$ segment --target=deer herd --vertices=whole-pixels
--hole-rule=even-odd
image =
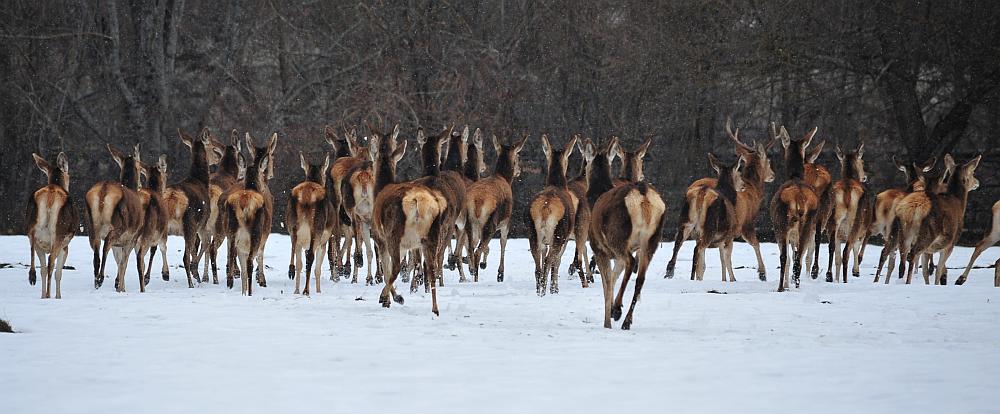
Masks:
[[[499,231],[498,283],[504,281],[505,252],[514,214],[513,182],[521,173],[519,157],[530,137],[506,141],[492,136],[495,161],[492,175],[485,176],[483,131],[448,127],[436,132],[417,131],[412,151],[420,154],[422,177],[409,181],[397,178],[397,166],[409,146],[396,125],[388,134],[369,124],[367,139],[359,139],[356,127],[339,133],[328,125],[324,139],[333,149],[322,160],[299,155],[304,179],[290,190],[283,223],[292,239],[288,275],[294,282],[295,295],[321,291],[322,255],[325,249],[332,282],[348,277],[356,284],[360,267],[366,267],[366,285],[384,284],[378,301],[385,307],[405,301],[394,286],[398,276],[416,292],[421,284],[431,298],[433,313],[438,314],[437,288],[444,285],[443,269],[459,270],[460,282],[467,282],[464,263],[474,283],[486,266],[490,240]],[[799,285],[804,262],[813,279],[818,278],[820,242],[824,233],[829,241],[826,281],[847,283],[848,266],[856,278],[869,237],[880,236],[885,240],[874,281],[891,279],[899,252],[898,276],[910,284],[915,268],[921,267],[925,283],[947,284],[947,261],[962,230],[968,193],[980,185],[974,174],[981,156],[960,164],[947,153],[939,170],[935,159],[911,164],[893,159],[906,184],[874,195],[867,187],[863,142],[855,149],[835,148],[841,171],[837,181],[818,160],[825,142],[814,143],[816,127],[796,141],[785,128],[772,125],[768,142],[744,143],[727,119],[725,130],[735,149],[735,161],[726,162],[709,152],[708,164],[717,174],[694,181],[685,192],[665,278],[673,278],[680,247],[687,238],[695,240],[690,279],[703,280],[706,248],[719,248],[722,281],[735,282],[732,255],[734,239],[742,238],[755,250],[759,280],[767,280],[755,223],[765,200],[766,185],[776,179],[768,152],[780,144],[786,175],[774,191],[768,209],[781,259],[778,292]],[[233,130],[228,144],[218,141],[206,128],[196,137],[177,131],[192,157],[188,177],[168,185],[168,161],[162,154],[153,165],[142,162],[139,144],[129,152],[107,145],[120,171],[118,181],[98,181],[85,194],[83,215],[93,253],[94,287],[102,287],[109,250],[117,266],[115,290],[125,292],[128,258],[134,251],[140,292],[145,292],[157,250],[161,251],[162,279],[168,281],[167,235],[184,236],[183,267],[189,288],[209,280],[218,285],[217,249],[226,241],[225,277],[229,289],[240,278],[242,294],[252,295],[254,284],[265,288],[264,249],[275,217],[274,200],[268,183],[273,177],[277,133],[262,141]],[[624,293],[634,272],[634,294],[621,328],[629,330],[649,266],[662,235],[667,205],[655,187],[644,180],[643,163],[651,138],[629,152],[615,136],[600,144],[576,134],[562,144],[543,134],[539,141],[546,163],[544,185],[524,210],[538,296],[558,293],[560,264],[570,240],[575,242],[569,272],[586,289],[599,271],[605,300],[604,327],[621,318]],[[69,193],[70,172],[67,156],[61,152],[52,159],[32,155],[49,182],[35,192],[25,208],[31,253],[29,283],[36,284],[35,257],[40,263],[43,298],[50,298],[54,273],[56,299],[61,297],[61,277],[70,242],[80,225],[80,215]],[[992,207],[992,226],[955,284],[965,283],[973,263],[984,250],[1000,240],[1000,204]],[[582,159],[578,175],[568,178],[569,160],[578,151]],[[622,160],[617,179],[611,173],[615,158]],[[1000,268],[993,283],[1000,288]],[[936,268],[931,255],[940,253]]]

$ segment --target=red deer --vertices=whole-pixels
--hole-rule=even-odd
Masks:
[[[766,281],[766,269],[760,249],[755,223],[764,199],[764,183],[773,182],[775,177],[767,151],[777,141],[774,137],[766,144],[753,142],[750,146],[739,141],[739,128],[734,133],[731,127],[731,120],[727,119],[726,132],[735,145],[735,153],[747,162],[741,170],[741,176],[745,190],[737,193],[736,202],[737,222],[741,237],[754,248],[757,260],[758,277],[762,281]],[[666,269],[665,278],[672,278],[678,254],[683,242],[691,237],[692,226],[691,197],[702,193],[701,188],[716,188],[717,178],[701,178],[688,186],[682,207],[672,255]]]
[[[348,234],[353,236],[357,252],[363,242],[368,266],[366,266],[366,285],[374,285],[375,281],[372,275],[372,268],[376,266],[373,260],[373,250],[371,238],[371,232],[372,214],[375,192],[374,188],[375,184],[372,162],[369,158],[364,163],[354,166],[348,170],[342,180],[340,192],[342,209],[350,219],[351,230]],[[357,283],[359,269],[363,263],[357,259],[352,275],[352,283]]]
[[[596,145],[589,139],[578,139],[577,144],[582,157],[581,170],[577,177],[568,183],[568,187],[580,201],[577,209],[573,234],[575,249],[573,260],[569,267],[570,277],[575,276],[575,272],[579,272],[579,277],[585,279],[584,287],[594,282],[593,275],[593,266],[581,266],[581,263],[588,263],[588,256],[586,244],[589,237],[589,229],[591,218],[591,207],[587,199],[587,192],[589,187],[588,172],[596,151]]]
[[[863,141],[856,151],[844,153],[838,144],[836,152],[841,168],[841,179],[833,183],[830,190],[833,207],[831,219],[827,222],[827,233],[829,237],[828,267],[826,276],[827,282],[841,281],[847,283],[847,266],[852,256],[854,257],[853,276],[858,277],[860,273],[861,250],[862,242],[866,240],[871,220],[871,211],[870,194],[863,185],[867,180],[863,162],[864,146]],[[846,244],[842,253],[839,248],[842,240]]]
[[[375,166],[376,180],[376,195],[373,213],[373,223],[372,227],[378,254],[377,258],[387,281],[381,292],[379,301],[383,307],[390,307],[392,301],[402,304],[404,299],[395,290],[394,283],[401,270],[401,259],[410,251],[419,249],[422,256],[429,260],[423,260],[424,275],[436,275],[436,268],[442,263],[430,259],[435,257],[440,235],[446,225],[443,219],[447,205],[444,196],[437,191],[416,183],[395,183],[396,165],[405,153],[406,141],[397,146],[398,124],[388,138],[372,129],[373,139],[370,149]],[[436,277],[425,277],[425,283],[429,279],[432,301],[432,312],[438,316]]]
[[[474,183],[480,180],[482,174],[486,169],[483,150],[484,142],[481,130],[477,128],[473,137],[473,145],[463,145],[465,152],[462,162],[462,172],[466,187],[466,196],[468,196],[468,191]],[[465,206],[460,206],[460,216],[461,230],[456,223],[456,239],[455,248],[448,259],[448,270],[454,270],[458,266],[460,274],[460,282],[466,282],[467,278],[461,264],[463,260],[467,262],[472,250],[469,242],[468,212]],[[467,135],[466,131],[463,131],[463,141]]]
[[[351,274],[351,259],[350,250],[355,237],[353,233],[354,226],[347,212],[343,207],[343,194],[341,194],[344,179],[350,171],[371,160],[369,149],[358,144],[356,129],[353,128],[342,138],[337,135],[332,127],[327,126],[326,131],[326,140],[335,150],[335,157],[329,173],[340,217],[340,227],[331,241],[335,245],[329,246],[328,257],[331,262],[331,266],[337,267],[337,272],[331,274],[331,280],[336,281]],[[354,243],[354,267],[360,267],[364,263],[360,245]],[[339,243],[342,236],[344,241],[342,247]],[[345,156],[345,150],[351,156]]]
[[[703,280],[705,268],[705,252],[707,248],[718,247],[721,265],[722,281],[736,281],[731,259],[732,259],[733,240],[741,230],[737,210],[738,194],[745,190],[741,174],[744,159],[740,157],[734,165],[728,166],[722,164],[713,154],[708,153],[709,165],[715,170],[717,175],[714,188],[702,187],[693,192],[689,190],[686,197],[689,205],[687,221],[691,223],[691,235],[696,239],[691,275],[692,280]]]
[[[469,268],[475,282],[479,281],[479,269],[485,269],[489,242],[495,232],[500,230],[500,245],[501,253],[497,276],[497,281],[501,283],[504,279],[505,250],[510,228],[513,205],[512,183],[520,174],[519,155],[528,139],[527,135],[517,142],[510,144],[502,144],[495,134],[492,139],[497,158],[495,163],[493,175],[471,184],[467,190],[465,208],[469,255]]]
[[[289,275],[294,277],[295,283],[294,295],[300,293],[300,284],[303,267],[303,250],[305,254],[305,286],[302,294],[309,295],[310,284],[308,280],[314,264],[315,257],[322,254],[323,249],[329,241],[335,227],[339,225],[337,221],[337,212],[332,201],[334,194],[327,192],[326,179],[330,161],[327,155],[322,165],[314,165],[307,162],[304,155],[300,153],[301,166],[305,174],[305,180],[292,189],[286,211],[286,219],[292,246]],[[316,292],[320,293],[321,265],[315,265]]]
[[[103,181],[96,184],[86,193],[85,197],[89,222],[89,236],[94,255],[95,288],[100,288],[103,283],[105,266],[109,250],[113,251],[118,268],[115,284],[116,292],[125,292],[125,273],[129,256],[135,248],[142,224],[143,210],[139,193],[139,145],[135,146],[132,154],[126,154],[108,144],[108,148],[120,169],[120,181]],[[140,271],[139,278],[141,285],[143,276]]]
[[[232,289],[234,276],[238,267],[241,274],[241,294],[252,296],[252,279],[254,258],[258,260],[257,278],[261,287],[267,287],[261,268],[263,266],[262,255],[267,236],[270,231],[273,212],[273,201],[267,188],[267,181],[271,174],[271,155],[276,139],[276,134],[272,135],[268,146],[260,148],[253,146],[251,137],[247,132],[247,143],[252,155],[251,165],[246,168],[245,182],[242,187],[225,196],[223,213],[227,222],[225,227],[228,241],[228,263],[232,265],[227,267],[227,286]],[[244,162],[242,157],[239,162]]]
[[[813,187],[815,193],[819,199],[815,224],[816,228],[813,232],[814,241],[806,253],[806,268],[810,270],[811,279],[817,279],[819,272],[820,243],[822,233],[826,230],[828,222],[833,213],[833,203],[830,188],[832,181],[832,176],[826,167],[816,162],[824,147],[826,141],[822,141],[806,151],[805,162],[803,169],[803,178],[807,184]],[[772,122],[772,134],[777,136],[778,132],[774,131],[774,126]],[[781,130],[787,136],[787,132],[782,125]],[[819,128],[813,129],[813,136]]]
[[[57,156],[55,162],[51,163],[37,154],[33,154],[34,163],[47,177],[47,184],[34,192],[26,207],[27,233],[30,245],[31,264],[29,270],[29,281],[32,286],[36,283],[35,262],[36,254],[39,261],[42,277],[42,289],[41,298],[52,298],[52,277],[55,273],[55,299],[61,299],[61,288],[62,270],[68,255],[68,247],[79,225],[79,215],[69,194],[69,169],[67,156],[61,151]]]
[[[179,129],[178,133],[182,141],[189,149],[192,159],[188,177],[184,181],[168,186],[164,198],[168,213],[168,235],[183,235],[185,243],[183,255],[183,263],[189,288],[194,288],[194,281],[200,281],[197,272],[197,257],[200,246],[200,236],[204,231],[210,212],[209,204],[210,200],[209,183],[210,179],[209,166],[214,160],[216,153],[211,149],[212,143],[207,129],[203,129],[199,139],[195,139]],[[163,280],[169,280],[169,273],[166,256],[166,237],[163,237],[159,247],[163,264],[162,273]]]
[[[909,264],[906,274],[906,284],[911,283],[913,271],[917,258],[927,259],[932,253],[940,253],[934,284],[946,284],[945,273],[947,261],[962,230],[968,193],[978,188],[980,182],[975,178],[974,173],[982,157],[978,156],[956,169],[954,161],[950,154],[945,154],[945,176],[949,176],[947,189],[941,194],[931,191],[915,192],[906,196],[896,207],[897,222],[892,226],[898,226],[898,233],[901,255]],[[930,267],[925,263],[923,272],[925,284],[930,284]],[[907,265],[901,260],[900,266],[901,270]]]
[[[1000,200],[992,205],[991,229],[975,247],[974,251],[962,275],[956,281],[955,285],[961,285],[965,283],[976,259],[989,247],[1000,241]],[[995,287],[1000,287],[1000,258],[995,265],[995,278],[994,283]]]
[[[334,194],[332,201],[338,214],[338,225],[335,229],[327,246],[327,256],[330,268],[330,281],[338,281],[341,275],[347,274],[343,268],[344,265],[340,262],[341,255],[340,248],[340,240],[343,235],[342,228],[346,223],[350,223],[349,217],[346,217],[346,212],[341,209],[341,202],[336,183],[332,176],[332,168],[331,170],[331,176],[327,181],[327,192]],[[332,161],[335,165],[339,159],[352,157],[351,146],[346,137],[339,137],[332,126],[328,125],[325,128],[325,140],[333,149],[331,156]],[[355,132],[349,132],[352,136]]]
[[[895,266],[896,248],[890,245],[890,233],[892,224],[895,220],[895,209],[898,202],[911,192],[924,190],[924,173],[929,172],[936,162],[936,158],[931,158],[922,165],[908,164],[900,161],[893,156],[892,158],[895,165],[904,175],[907,188],[893,188],[880,192],[876,197],[872,221],[869,232],[869,236],[876,236],[881,235],[885,244],[882,250],[874,282],[878,282],[884,266],[888,258],[888,270],[887,275],[891,275]],[[892,279],[887,276],[884,283],[888,283]]]
[[[614,151],[621,152],[617,139],[613,139],[595,155],[590,175],[588,198],[597,197],[593,203],[589,239],[601,277],[605,302],[604,327],[611,328],[611,318],[618,320],[621,316],[622,302],[614,297],[614,287],[619,275],[624,271],[630,271],[633,261],[637,261],[637,274],[633,296],[629,310],[620,327],[624,330],[630,329],[636,304],[640,297],[649,263],[659,244],[666,205],[652,185],[639,181],[614,187],[610,174],[610,162],[613,157],[608,154]],[[623,279],[621,290],[625,288],[628,279]],[[640,174],[632,177],[639,180],[643,178]],[[610,267],[613,259],[615,268]]]
[[[775,133],[782,143],[786,168],[789,178],[777,191],[772,198],[770,206],[770,214],[779,248],[781,267],[781,273],[779,280],[778,291],[783,292],[789,284],[789,276],[793,276],[796,288],[800,285],[803,253],[811,252],[815,247],[816,220],[820,203],[820,198],[815,187],[809,184],[806,166],[807,149],[818,128],[813,128],[802,140],[792,141],[783,126],[780,133]],[[789,258],[788,247],[793,249],[793,257]]]
[[[217,251],[224,241],[225,234],[218,232],[222,218],[220,213],[222,209],[222,195],[241,184],[241,180],[239,168],[239,157],[242,151],[241,144],[237,130],[233,129],[231,133],[230,144],[226,145],[213,139],[213,149],[220,157],[218,171],[211,174],[209,183],[210,203],[210,213],[202,239],[202,246],[198,260],[207,252],[208,256],[205,262],[204,272],[202,281],[207,282],[210,267],[212,274],[212,284],[218,284]]]
[[[140,163],[140,174],[146,177],[147,185],[139,190],[143,211],[143,222],[136,249],[136,260],[138,272],[141,276],[140,291],[145,292],[145,286],[149,283],[153,260],[158,246],[167,235],[167,226],[168,216],[167,207],[163,197],[166,191],[167,169],[167,162],[166,155],[161,155],[155,165]],[[145,266],[145,253],[150,251],[149,260],[149,267]]]
[[[574,135],[562,150],[553,148],[546,135],[542,134],[543,151],[547,162],[547,175],[544,188],[530,202],[527,216],[529,233],[529,243],[535,264],[536,293],[540,296],[544,296],[551,275],[550,293],[554,294],[558,293],[558,270],[565,247],[573,232],[576,212],[581,200],[567,188],[566,172],[569,157],[572,153],[578,138]],[[585,276],[581,281],[585,288],[588,282]]]

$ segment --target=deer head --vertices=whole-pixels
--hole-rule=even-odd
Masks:
[[[862,142],[859,146],[856,151],[845,153],[838,144],[836,147],[836,154],[839,160],[841,167],[841,177],[855,179],[863,183],[867,181],[867,176],[864,169],[863,155],[864,153],[864,143]]]
[[[56,157],[56,161],[53,165],[36,153],[32,154],[35,164],[47,177],[48,184],[62,187],[65,191],[69,192],[69,172],[68,159],[64,152],[60,152]]]

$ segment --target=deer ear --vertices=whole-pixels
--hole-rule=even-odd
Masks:
[[[208,128],[204,126],[200,134],[200,139],[202,143],[206,146],[210,144],[212,140],[211,135]]]
[[[217,156],[217,158],[221,159],[225,154],[225,149],[218,146],[213,146],[213,151]]]
[[[845,156],[839,144],[838,144],[835,146],[835,150],[837,158],[842,161],[845,159]]]
[[[745,161],[746,162],[745,158],[741,156],[741,157],[738,158],[734,171],[738,173],[744,165]]]
[[[68,158],[64,152],[60,152],[57,156],[57,164],[60,170],[65,173],[69,172]]]
[[[806,158],[808,163],[814,163],[818,158],[820,156],[825,145],[825,141],[820,141],[811,151]]]
[[[551,145],[548,139],[547,134],[542,134],[541,138],[542,142],[542,146],[543,152],[547,160],[550,160],[552,151]]]
[[[390,136],[390,138],[394,143],[397,142],[398,136],[400,132],[400,128],[399,124],[396,124]]]
[[[932,158],[925,162],[923,166],[918,168],[924,172],[928,172],[929,171],[933,168],[936,163],[937,159],[937,157],[932,157]]]
[[[637,152],[637,158],[641,160],[645,155],[650,145],[651,145],[652,138],[651,136],[646,139]]]
[[[857,153],[859,158],[863,158],[864,152],[864,146],[866,145],[862,141],[857,150]]]
[[[273,133],[269,140],[268,147],[268,153],[269,155],[273,155],[276,148],[276,147],[278,136],[277,132]]]
[[[394,163],[398,163],[402,158],[404,156],[407,145],[407,141],[404,139],[401,144],[396,147],[392,154],[392,159]]]
[[[324,138],[327,143],[334,147],[335,150],[338,149],[336,144],[338,137],[335,131],[335,128],[330,125],[326,125],[324,129]]]
[[[237,152],[241,151],[241,143],[237,129],[234,128],[231,132],[230,139],[230,145],[236,148]]]
[[[259,164],[257,173],[260,174],[264,174],[268,173],[269,169],[269,158],[267,157],[262,157]]]
[[[325,177],[329,168],[330,164],[330,158],[329,154],[327,154],[324,160],[321,171],[321,176]]]
[[[308,176],[309,172],[309,165],[306,160],[304,155],[300,150],[300,163],[301,167],[306,175]]]
[[[250,133],[246,131],[245,136],[245,141],[252,158],[254,156],[254,152],[255,146],[253,142],[253,140]]]
[[[573,152],[575,146],[578,141],[578,136],[574,135],[566,145],[563,152],[563,162],[566,163]]]
[[[966,171],[967,174],[971,175],[977,168],[981,160],[982,155],[977,155],[977,156],[965,164],[963,167]]]
[[[32,156],[36,165],[41,171],[47,175],[50,175],[51,167],[48,161],[47,161],[36,153],[33,153]]]
[[[525,134],[519,142],[515,145],[514,149],[514,153],[517,154],[522,151],[525,145],[528,140],[529,136],[528,134]]]
[[[713,153],[710,152],[707,154],[710,167],[715,171],[716,175],[717,175],[721,173],[721,166],[719,161]]]
[[[891,158],[896,168],[901,171],[905,173],[907,171],[906,168],[905,163],[901,162],[895,155],[892,155]]]
[[[124,160],[126,157],[122,152],[115,148],[111,144],[107,144],[107,147],[116,163],[119,165],[119,169],[124,167]]]
[[[247,163],[246,157],[240,152],[237,157],[237,180],[244,180],[246,175]]]
[[[475,146],[481,149],[483,144],[483,139],[481,130],[478,127],[473,134],[473,140]]]
[[[419,145],[423,146],[426,142],[426,136],[423,130],[423,128],[418,128],[416,139]]]
[[[193,138],[191,137],[181,129],[178,129],[178,135],[182,141],[188,148],[192,148],[193,146]]]
[[[492,140],[495,151],[498,156],[501,152],[502,148],[502,146],[500,143],[499,139],[496,135],[492,135]]]
[[[461,135],[463,143],[467,143],[470,135],[469,125],[466,125],[463,130]]]
[[[808,147],[815,135],[818,131],[818,127],[814,127],[813,129],[808,132],[807,133],[803,139],[803,147]]]
[[[163,154],[159,156],[157,163],[157,168],[162,172],[166,172],[167,168],[167,155]]]

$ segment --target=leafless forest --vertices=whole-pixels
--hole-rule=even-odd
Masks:
[[[274,181],[275,204],[283,207],[291,185],[301,180],[298,151],[318,156],[329,149],[322,138],[324,125],[401,124],[404,136],[412,137],[419,125],[435,131],[445,124],[467,124],[508,139],[525,132],[532,135],[523,156],[524,172],[514,186],[517,213],[541,185],[544,160],[537,136],[544,132],[562,143],[574,132],[600,140],[617,134],[629,148],[652,135],[654,144],[646,158],[646,178],[663,192],[668,208],[667,232],[673,231],[680,194],[690,180],[711,173],[704,153],[711,151],[733,160],[732,147],[722,128],[729,115],[747,139],[767,140],[770,121],[786,125],[794,136],[815,125],[828,147],[820,160],[838,176],[833,143],[853,147],[862,136],[872,150],[865,158],[873,189],[903,184],[889,157],[920,161],[949,152],[962,161],[984,152],[980,189],[970,194],[964,241],[977,237],[989,223],[989,207],[1000,195],[1000,23],[1000,1],[704,1],[640,2],[520,0],[489,2],[385,1],[359,2],[290,1],[96,0],[87,1],[9,0],[0,9],[0,233],[23,233],[23,203],[45,179],[32,164],[31,153],[67,152],[73,178],[69,189],[77,199],[95,180],[116,178],[117,168],[104,146],[108,142],[124,148],[141,141],[144,158],[168,154],[171,182],[183,178],[191,161],[176,132],[179,127],[193,133],[204,126],[223,138],[234,128],[261,136],[277,131],[279,138]],[[408,153],[400,168],[401,176],[418,176],[418,157]],[[520,213],[513,234],[523,236]],[[279,232],[283,211],[278,211],[274,230]],[[485,160],[492,166],[491,146]]]

